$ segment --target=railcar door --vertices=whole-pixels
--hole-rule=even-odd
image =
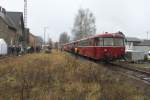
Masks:
[[[103,47],[104,43],[103,38],[100,37],[96,37],[94,40],[95,53],[95,57],[98,61],[99,60],[103,58],[103,53],[104,55],[103,51]]]
[[[89,57],[96,59],[95,58],[95,48],[94,44],[95,46],[94,42],[94,38],[90,38],[92,39],[89,39],[89,48],[88,46],[89,50],[89,54],[88,52]]]

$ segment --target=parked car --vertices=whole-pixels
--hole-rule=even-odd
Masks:
[[[52,47],[48,45],[42,45],[42,49],[44,53],[51,53],[51,51]]]
[[[150,50],[147,55],[147,58],[150,62]]]

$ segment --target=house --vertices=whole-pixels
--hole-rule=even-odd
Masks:
[[[0,38],[3,38],[6,42],[8,45],[14,44],[17,39],[17,34],[16,36],[17,29],[15,24],[9,16],[7,16],[6,11],[4,8],[0,7]]]
[[[42,47],[43,41],[43,39],[41,37],[33,35],[31,32],[29,35],[29,46],[31,46],[35,48],[36,47]]]
[[[29,33],[29,46],[31,46],[35,47],[36,45],[36,37],[31,33]]]
[[[134,50],[141,51],[145,53],[146,54],[148,54],[150,50],[150,40],[142,40],[138,45],[137,43],[134,47]]]
[[[135,51],[144,52],[146,55],[150,50],[150,40],[143,40],[138,38],[132,37],[127,37],[126,40],[126,51]]]
[[[134,37],[126,37],[126,51],[130,50],[134,50],[134,46],[140,43],[141,43],[141,39]]]
[[[3,38],[9,46],[10,45],[22,45],[23,47],[27,47],[26,46],[28,43],[28,36],[27,32],[29,32],[25,29],[23,17],[23,13],[21,12],[14,12],[6,11],[4,8],[0,7],[0,38]]]
[[[8,12],[7,10],[6,14],[14,23],[16,27],[17,31],[16,32],[16,43],[14,44],[20,44],[24,45],[28,43],[27,42],[25,30],[24,22],[23,17],[23,13],[21,12]]]
[[[36,37],[36,45],[40,47],[42,47],[43,42],[44,42],[42,38],[43,37],[37,36]]]

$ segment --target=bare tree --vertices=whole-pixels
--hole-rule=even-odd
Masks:
[[[78,14],[75,19],[74,26],[72,30],[73,36],[74,34],[74,40],[80,39],[86,36],[89,36],[95,34],[96,32],[95,18],[92,12],[89,11],[89,9],[79,9]]]
[[[64,32],[60,35],[59,42],[61,45],[69,42],[70,38],[68,34],[65,32]]]

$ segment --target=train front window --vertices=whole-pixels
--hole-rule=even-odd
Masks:
[[[122,38],[114,38],[114,46],[124,46],[124,39]]]
[[[113,46],[113,38],[104,38],[104,46]]]

